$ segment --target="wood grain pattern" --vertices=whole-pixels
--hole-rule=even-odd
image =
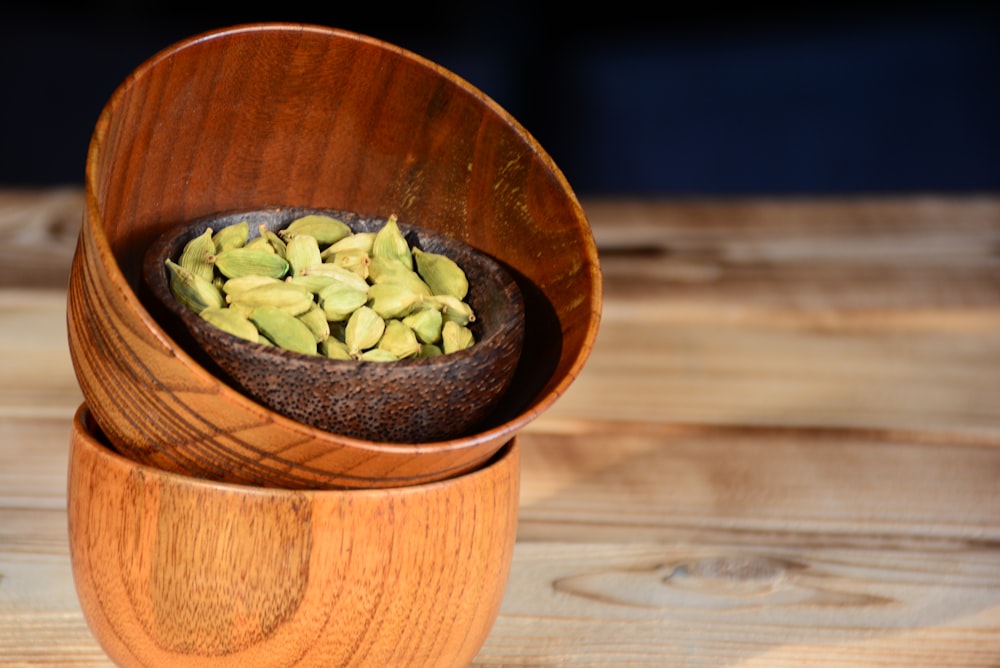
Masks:
[[[523,431],[518,538],[500,614],[472,666],[691,667],[994,667],[1000,664],[1000,418],[996,404],[1000,294],[994,250],[1000,237],[1000,200],[924,197],[835,200],[647,201],[584,201],[601,252],[606,300],[601,332],[585,370],[553,408]],[[73,587],[66,532],[65,481],[70,418],[78,400],[64,342],[56,340],[65,318],[65,290],[0,287],[0,662],[20,666],[112,666],[86,627]],[[688,255],[642,251],[678,239],[696,240],[703,256],[731,258],[699,265]],[[0,209],[14,200],[29,221],[50,209],[44,193],[21,193],[13,200],[0,191]],[[71,250],[50,258],[53,273],[67,269]],[[752,242],[757,258],[733,259]]]
[[[144,64],[122,83],[99,118],[87,158],[84,219],[71,271],[67,306],[70,352],[84,396],[110,439],[139,459],[167,469],[230,481],[301,488],[395,486],[438,480],[481,463],[554,402],[580,371],[594,344],[601,301],[601,284],[595,243],[580,204],[554,164],[518,123],[478,91],[445,70],[395,46],[339,30],[290,24],[228,28],[182,42]],[[282,205],[340,209],[398,219],[461,240],[505,264],[518,282],[525,300],[526,339],[516,374],[494,417],[460,437],[408,443],[353,438],[307,426],[253,401],[224,382],[152,314],[140,282],[142,255],[164,231],[204,216]]]
[[[497,614],[508,576],[516,532],[520,470],[518,443],[509,443],[488,466],[436,484],[388,490],[302,491],[221,485],[142,466],[113,453],[102,443],[89,415],[82,408],[74,420],[68,471],[68,528],[74,581],[85,618],[99,643],[120,666],[331,666],[350,665],[439,667],[467,665],[479,650]]]

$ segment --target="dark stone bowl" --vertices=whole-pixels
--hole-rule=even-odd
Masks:
[[[508,271],[496,260],[452,238],[399,221],[399,227],[413,247],[449,256],[465,270],[470,286],[466,300],[477,315],[471,326],[477,342],[468,349],[436,357],[385,362],[349,361],[306,355],[241,339],[211,325],[175,299],[169,288],[165,259],[177,260],[185,243],[211,226],[215,231],[231,223],[248,220],[252,239],[261,223],[275,232],[306,213],[323,213],[341,219],[356,232],[378,230],[387,219],[339,210],[277,207],[244,212],[227,212],[198,219],[189,225],[174,226],[151,245],[144,256],[143,274],[148,288],[166,310],[164,316],[175,321],[162,324],[184,344],[186,337],[173,325],[180,322],[190,337],[186,345],[194,357],[207,357],[236,389],[280,414],[310,426],[344,436],[386,442],[415,443],[447,440],[470,434],[494,410],[512,382],[522,350],[524,335],[524,303],[519,287]]]

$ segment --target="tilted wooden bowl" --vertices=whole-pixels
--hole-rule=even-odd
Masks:
[[[478,466],[557,400],[580,372],[592,348],[600,320],[601,280],[596,246],[584,212],[558,167],[521,125],[489,98],[450,72],[418,56],[378,40],[331,28],[290,24],[259,24],[225,29],[191,38],[158,54],[135,70],[114,93],[96,124],[86,163],[86,209],[71,272],[67,312],[70,350],[79,384],[96,420],[113,443],[138,461],[218,480],[287,487],[363,487],[404,485],[447,477]],[[260,209],[277,203],[365,212],[395,212],[400,220],[453,237],[501,261],[518,282],[525,304],[525,342],[517,372],[501,402],[473,434],[450,440],[403,444],[343,437],[288,419],[231,387],[175,340],[151,313],[155,299],[142,289],[141,269],[144,250],[169,227],[220,211]]]
[[[272,232],[282,229],[298,217],[314,214],[333,216],[359,233],[381,230],[387,219],[345,211],[278,207],[213,216],[169,230],[147,250],[143,275],[151,291],[172,315],[186,326],[198,348],[191,353],[204,352],[244,393],[289,418],[327,431],[363,439],[394,442],[426,442],[468,436],[492,412],[512,382],[523,344],[524,310],[519,288],[509,273],[489,257],[453,239],[398,222],[411,247],[447,256],[463,268],[470,286],[466,299],[477,316],[468,326],[478,338],[472,347],[437,357],[384,362],[330,359],[248,341],[214,327],[171,294],[166,259],[178,260],[186,243],[209,228],[216,230],[243,221],[250,223],[250,239],[257,237],[260,224]],[[170,319],[159,319],[169,332]]]
[[[71,439],[67,496],[71,561],[76,589],[86,622],[103,649],[119,666],[381,666],[441,668],[467,666],[482,646],[498,614],[509,573],[516,533],[519,481],[519,449],[516,439],[505,445],[485,466],[468,474],[432,484],[383,490],[286,490],[215,483],[139,464],[112,451],[83,405],[76,414]]]

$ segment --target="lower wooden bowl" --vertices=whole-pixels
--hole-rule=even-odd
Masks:
[[[516,531],[519,487],[519,445],[513,439],[487,464],[473,472],[437,483],[384,490],[299,491],[216,483],[141,465],[111,450],[83,404],[73,421],[68,478],[69,541],[74,580],[83,613],[92,633],[113,661],[122,666],[335,666],[346,665],[447,667],[468,665],[480,649],[496,619],[508,577]]]

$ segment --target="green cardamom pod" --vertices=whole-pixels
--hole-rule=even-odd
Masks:
[[[288,241],[295,236],[304,234],[314,237],[321,246],[325,247],[335,243],[352,234],[350,227],[344,222],[332,217],[318,214],[309,214],[295,219],[278,233]]]
[[[378,348],[391,352],[398,360],[416,356],[420,350],[421,345],[412,329],[398,319],[386,320],[385,330],[377,344]]]
[[[209,307],[200,312],[200,317],[210,324],[233,335],[256,343],[260,337],[257,327],[244,315],[229,308]]]
[[[322,263],[319,244],[316,238],[307,234],[298,234],[293,236],[286,242],[285,259],[289,264],[291,275],[302,275],[305,269]]]
[[[330,326],[323,309],[317,304],[313,303],[309,310],[304,313],[296,317],[307,326],[314,336],[316,343],[321,343],[330,337]]]
[[[251,319],[261,333],[280,348],[303,354],[318,354],[317,343],[313,334],[305,324],[297,318],[286,311],[272,306],[261,306],[253,311]]]
[[[376,232],[358,232],[347,236],[327,246],[323,249],[322,254],[324,261],[329,257],[345,251],[361,251],[370,256]]]
[[[415,311],[406,316],[402,320],[403,323],[413,330],[417,338],[421,343],[428,344],[436,343],[440,340],[443,322],[443,317],[440,311],[434,308],[423,308]]]
[[[324,313],[326,320],[331,322],[346,321],[355,310],[367,304],[369,298],[367,290],[362,291],[353,286],[338,282],[334,283],[320,291],[317,296],[318,302]]]
[[[247,249],[264,251],[271,254],[278,254],[267,238],[258,236],[248,241],[243,247]]]
[[[263,224],[258,226],[259,236],[265,239],[275,252],[275,253],[283,258],[285,257],[286,245],[285,241],[277,234],[269,229]]]
[[[197,313],[209,307],[223,307],[225,303],[222,294],[211,281],[194,273],[168,258],[165,262],[170,275],[168,284],[170,291],[180,303]]]
[[[359,357],[361,352],[375,346],[381,337],[386,325],[384,319],[368,306],[362,306],[353,312],[346,325],[344,335],[346,344],[350,353],[354,357]]]
[[[305,269],[301,275],[304,276],[326,276],[355,287],[360,290],[368,290],[368,284],[367,280],[349,270],[331,263],[322,263]]]
[[[349,270],[366,280],[369,276],[371,259],[368,253],[362,250],[355,249],[342,251],[332,255],[327,256],[324,262],[331,263]]]
[[[436,357],[444,354],[441,348],[435,344],[422,344],[420,351],[416,357],[421,358]]]
[[[376,232],[371,253],[372,257],[379,257],[398,260],[406,267],[412,269],[413,265],[412,255],[409,245],[398,226],[396,215],[392,214],[383,226]]]
[[[319,353],[330,359],[346,360],[350,360],[354,359],[351,355],[345,343],[339,339],[331,337],[320,343],[318,347]]]
[[[450,295],[442,294],[436,294],[426,299],[427,303],[440,310],[445,321],[454,321],[460,325],[465,326],[475,321],[476,317],[474,312],[469,304]]]
[[[310,275],[290,275],[283,280],[289,284],[303,289],[315,295],[317,295],[325,288],[337,282],[335,278],[318,274]]]
[[[443,326],[442,331],[442,350],[444,354],[455,352],[471,347],[474,343],[474,337],[470,329],[459,324],[454,321],[446,321]]]
[[[373,284],[384,283],[394,283],[406,286],[412,291],[428,296],[433,294],[432,290],[416,271],[405,266],[400,262],[396,260],[376,257],[372,257],[369,266],[368,280]]]
[[[363,361],[374,362],[389,362],[398,361],[398,358],[389,351],[379,348],[372,348],[372,349],[365,351],[360,354],[359,359]]]
[[[409,287],[393,283],[378,283],[369,287],[368,294],[369,300],[368,305],[384,319],[404,317],[413,311],[424,299],[424,295],[413,291]]]
[[[276,278],[282,278],[289,272],[289,264],[284,258],[277,254],[245,247],[231,249],[218,254],[215,259],[215,265],[221,274],[228,278],[234,278],[249,275],[261,275]]]
[[[272,284],[266,284],[255,287],[227,296],[227,300],[230,304],[244,307],[255,310],[261,307],[272,307],[281,309],[293,316],[301,315],[310,309],[315,302],[311,293],[301,288],[282,281]]]
[[[272,284],[281,282],[279,279],[268,276],[249,274],[245,276],[240,276],[235,278],[225,279],[222,285],[222,291],[227,295],[235,294],[265,284]]]
[[[442,254],[425,252],[418,248],[414,248],[412,252],[417,271],[430,288],[434,294],[446,294],[463,301],[468,293],[469,284],[464,270],[452,259]]]
[[[178,260],[178,264],[188,270],[208,280],[212,280],[214,276],[214,261],[216,254],[215,244],[212,239],[212,229],[208,228],[202,233],[194,237],[185,244]]]
[[[247,244],[249,235],[249,226],[248,221],[244,220],[237,223],[233,223],[225,226],[213,234],[213,242],[215,246],[215,252],[219,253],[230,249],[243,247]]]

